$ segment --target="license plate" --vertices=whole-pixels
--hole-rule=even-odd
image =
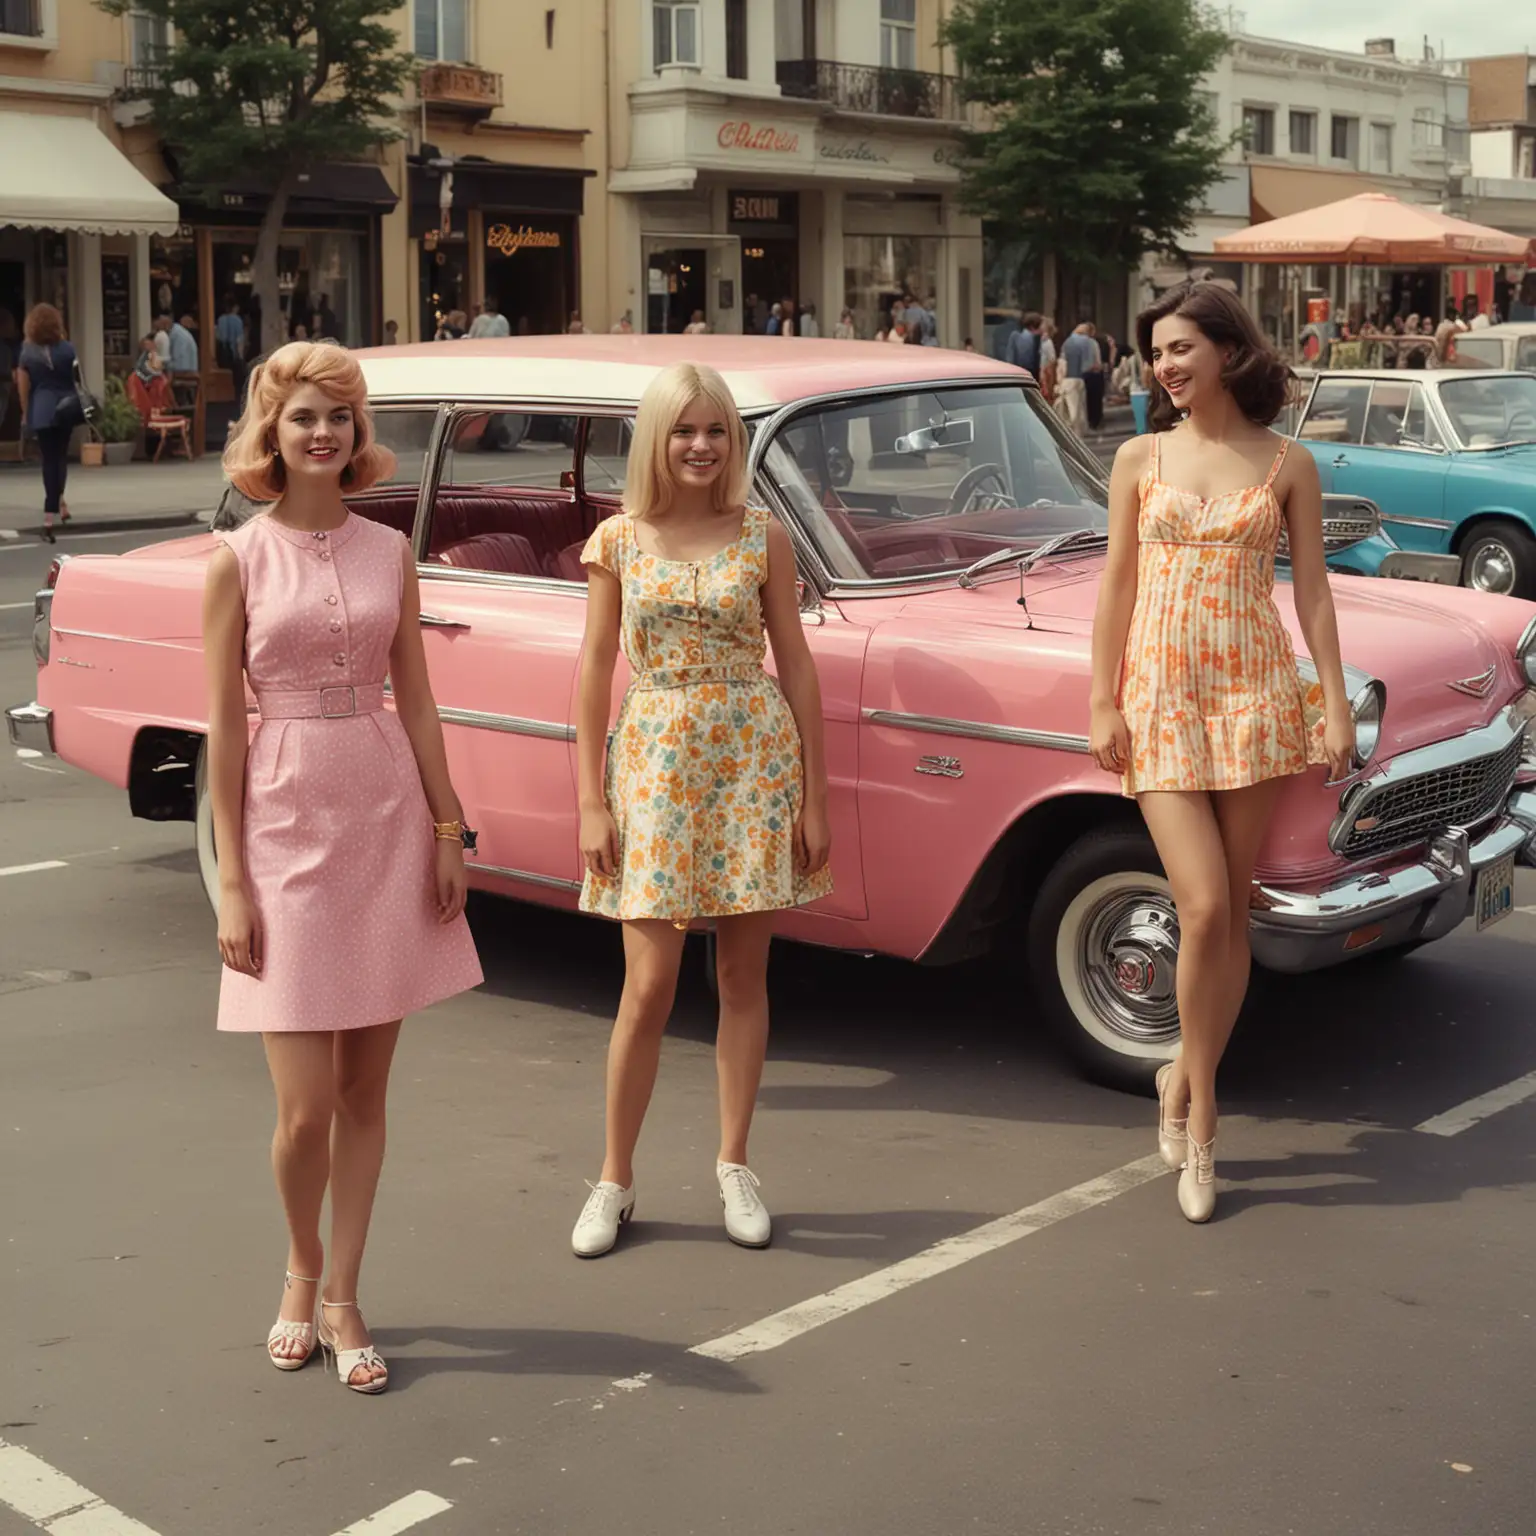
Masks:
[[[1508,916],[1513,909],[1514,854],[1504,857],[1480,871],[1477,877],[1475,903],[1477,931],[1481,931]]]
[[[1383,559],[1377,573],[1381,577],[1455,586],[1461,583],[1461,562],[1457,556],[1414,553],[1398,551],[1390,554]]]

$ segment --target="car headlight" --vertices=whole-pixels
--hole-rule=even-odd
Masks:
[[[1532,619],[1525,629],[1516,647],[1516,657],[1528,682],[1536,686],[1536,619]]]
[[[1379,745],[1386,704],[1386,686],[1379,680],[1372,680],[1359,689],[1351,700],[1350,705],[1355,738],[1354,759],[1357,768],[1363,768],[1373,757]]]

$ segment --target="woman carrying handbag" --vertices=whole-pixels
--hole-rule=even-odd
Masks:
[[[70,516],[64,497],[69,444],[74,428],[84,423],[95,402],[82,388],[77,351],[65,337],[62,315],[52,305],[38,304],[26,315],[24,341],[18,361],[17,378],[24,432],[36,438],[40,450],[45,499],[43,537],[49,543],[56,542],[53,526],[55,516],[68,523]]]

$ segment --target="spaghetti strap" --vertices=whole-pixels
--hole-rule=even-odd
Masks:
[[[1271,488],[1285,460],[1290,444],[1290,438],[1284,438],[1278,453],[1263,484],[1264,488]]]
[[[1155,480],[1160,480],[1160,450],[1162,433],[1155,431],[1151,435],[1152,439],[1150,453],[1150,475]]]

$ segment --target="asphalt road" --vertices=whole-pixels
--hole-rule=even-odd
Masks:
[[[513,1533],[1047,1533],[1051,1536],[1530,1536],[1536,1098],[1512,1104],[1448,1137],[1414,1127],[1536,1070],[1530,1003],[1536,904],[1481,936],[1464,931],[1411,958],[1256,986],[1225,1072],[1218,1218],[1201,1230],[1178,1217],[1172,1176],[1144,1176],[1154,1146],[1152,1105],[1080,1083],[1029,1026],[1029,999],[981,969],[938,971],[783,947],[774,957],[775,1030],[753,1153],[777,1227],[772,1249],[747,1253],[724,1240],[711,1174],[715,1142],[710,999],[692,954],[640,1159],[638,1219],[617,1253],[589,1264],[570,1256],[567,1235],[600,1159],[602,1054],[622,975],[617,932],[593,921],[485,899],[471,905],[488,984],[408,1024],[393,1085],[391,1141],[362,1295],[394,1384],[380,1400],[352,1396],[316,1367],[282,1377],[261,1359],[284,1267],[284,1235],[266,1161],[272,1105],[257,1040],[215,1035],[216,955],[186,826],[134,823],[118,791],[8,750],[0,761],[0,1216],[4,1237],[0,1417],[0,1448],[0,1536],[26,1536],[90,1497],[106,1503],[55,1525],[61,1536],[329,1536],[340,1532]],[[31,697],[27,599],[49,552],[0,544],[0,699]],[[1517,901],[1536,903],[1536,880],[1522,872]],[[112,553],[143,535],[92,541]],[[835,1304],[794,1310],[840,1286]],[[983,1228],[971,1246],[932,1246]]]

